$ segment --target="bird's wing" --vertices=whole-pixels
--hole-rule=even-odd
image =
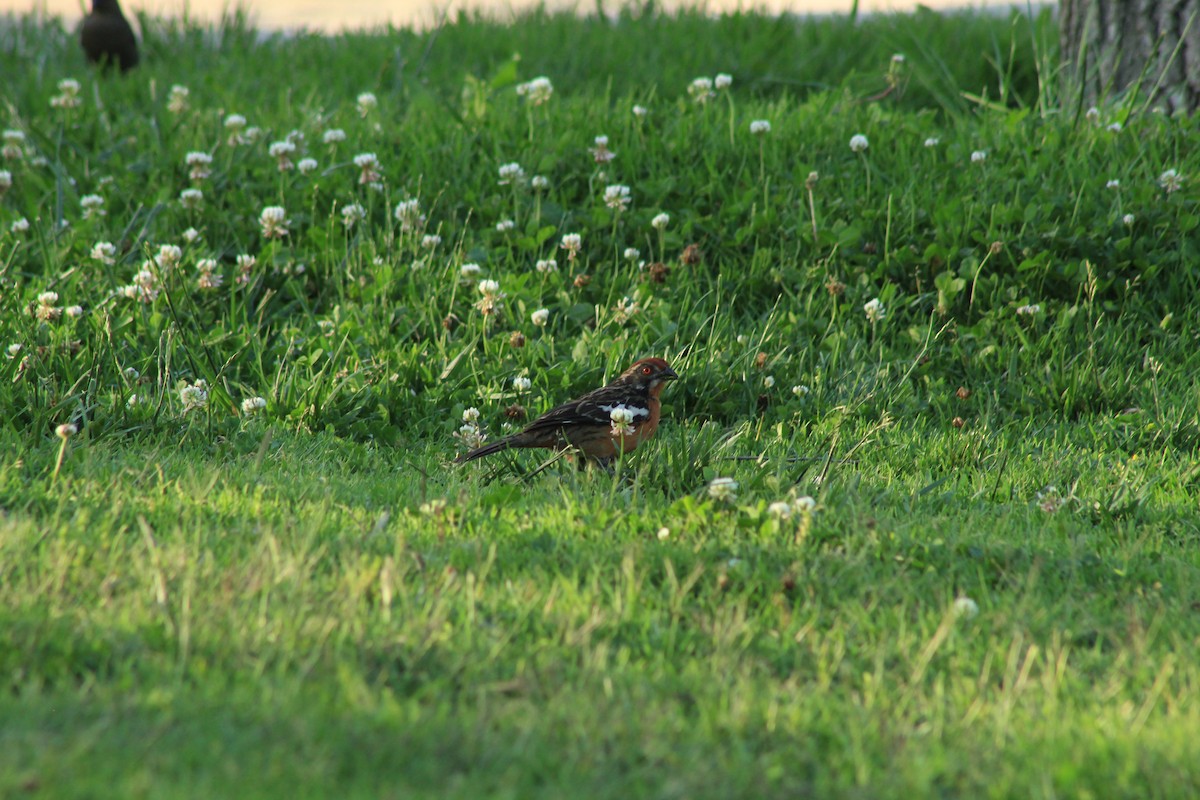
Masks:
[[[552,409],[533,421],[525,430],[529,432],[550,432],[585,425],[612,425],[611,411],[618,406],[624,406],[632,412],[635,424],[650,416],[648,405],[644,398],[639,398],[625,386],[604,386],[579,398]]]

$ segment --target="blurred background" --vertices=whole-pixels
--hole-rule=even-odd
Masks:
[[[287,29],[306,28],[328,32],[392,25],[426,27],[436,22],[442,14],[463,9],[480,9],[502,19],[507,14],[538,5],[538,0],[523,3],[506,0],[357,0],[351,2],[323,2],[319,0],[253,0],[240,3],[257,27],[267,29]],[[233,5],[227,0],[121,0],[122,7],[130,17],[140,11],[155,16],[186,17],[200,21],[216,20]],[[852,0],[758,0],[749,3],[738,0],[713,0],[702,5],[713,13],[742,9],[805,14],[848,13]],[[1011,2],[948,0],[860,0],[859,13],[912,12],[918,5],[934,8],[1008,8]],[[69,25],[84,15],[84,2],[79,0],[0,0],[0,14],[37,12],[65,17]],[[546,0],[543,4],[549,10],[576,8],[582,12],[593,12],[598,4],[574,2],[570,0]],[[664,10],[696,4],[687,0],[665,0],[657,5]],[[609,1],[602,7],[615,12],[621,4]]]

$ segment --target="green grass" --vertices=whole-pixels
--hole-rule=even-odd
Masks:
[[[504,25],[464,16],[435,31],[260,38],[235,16],[215,29],[144,19],[145,66],[121,80],[88,72],[69,32],[23,18],[0,30],[3,126],[25,135],[1,165],[12,181],[0,205],[0,671],[0,796],[691,797],[1192,797],[1200,790],[1200,468],[1195,176],[1200,170],[1194,123],[1157,114],[1144,97],[1116,97],[1090,116],[1059,83],[1053,21],[922,13],[850,23],[628,10],[611,20],[531,13]],[[498,437],[512,404],[538,414],[649,354],[667,357],[683,378],[667,389],[659,436],[606,475],[520,452],[461,469],[450,464],[467,407]],[[280,171],[267,148],[291,132],[315,172]],[[692,79],[724,71],[734,82],[704,105],[688,96]],[[514,89],[540,74],[554,81],[550,102],[533,108]],[[264,239],[258,217],[266,205],[286,208],[288,236]],[[501,164],[548,178],[547,189],[499,184]],[[255,143],[229,145],[229,113],[263,130]],[[376,153],[382,187],[360,185],[354,155]],[[50,107],[64,77],[81,81],[78,108]],[[615,214],[601,196],[614,183],[631,188],[631,207]],[[477,307],[484,278],[505,292],[493,314]],[[186,155],[211,153],[211,176],[192,182]],[[415,198],[425,219],[404,228],[393,210]],[[816,509],[779,518],[777,505],[806,495]],[[715,477],[739,482],[730,503],[709,496]],[[125,297],[140,269],[154,276],[149,296]],[[617,158],[600,166],[588,150],[601,134]],[[165,244],[182,248],[178,267],[152,263]],[[189,409],[182,388],[205,384],[207,402]],[[84,218],[81,199],[101,194],[105,214]],[[558,243],[570,232],[583,238],[574,263]],[[167,108],[173,84],[188,87],[185,109]],[[111,265],[90,256],[99,241],[115,245]],[[181,190],[202,189],[202,207],[184,208]],[[354,202],[364,217],[347,229],[341,209]],[[362,116],[355,97],[369,90],[379,104]],[[886,314],[871,323],[863,306],[878,297]],[[221,285],[200,288],[202,258]],[[1178,192],[1162,186],[1170,169],[1185,177]]]

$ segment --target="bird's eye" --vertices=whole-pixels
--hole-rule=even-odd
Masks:
[[[651,367],[647,366],[644,366],[641,371],[643,375],[649,375],[653,372],[652,371]]]

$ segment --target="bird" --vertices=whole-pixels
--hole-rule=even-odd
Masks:
[[[131,25],[122,13],[118,0],[93,0],[92,12],[84,18],[81,30],[80,41],[89,62],[100,64],[102,68],[117,66],[123,73],[136,66],[139,61],[138,45]]]
[[[679,377],[663,358],[651,357],[639,360],[606,385],[552,409],[536,419],[520,432],[474,449],[455,458],[455,463],[464,463],[505,450],[516,448],[570,449],[584,456],[580,466],[592,463],[608,468],[618,455],[634,450],[654,434],[659,424],[661,409],[659,396],[666,383]]]

